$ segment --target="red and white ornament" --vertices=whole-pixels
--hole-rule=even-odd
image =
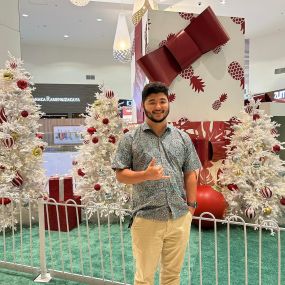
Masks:
[[[250,218],[248,219],[253,219],[254,218],[256,214],[254,209],[251,207],[250,207],[246,209],[245,212],[246,217]]]
[[[230,191],[237,191],[238,190],[238,186],[236,184],[230,183],[232,184],[228,184],[227,187]]]
[[[261,195],[265,198],[271,198],[272,196],[272,192],[269,187],[265,186],[267,187],[262,188],[260,191]]]
[[[2,140],[3,143],[5,147],[10,148],[14,145],[15,142],[13,137],[9,136],[11,137],[8,137]]]
[[[11,182],[13,186],[18,187],[22,186],[23,182],[23,177],[17,172],[15,176]]]
[[[105,97],[109,99],[112,99],[114,96],[114,92],[112,90],[108,90],[105,94]]]
[[[10,198],[6,198],[4,197],[5,198],[0,198],[0,205],[7,205],[7,204],[11,203],[11,199]]]
[[[6,116],[4,108],[1,108],[0,113],[0,121],[1,125],[3,122],[7,122],[7,116]]]
[[[25,80],[18,80],[17,82],[17,86],[22,90],[26,89],[28,86],[28,82]]]
[[[40,139],[43,139],[43,134],[39,133],[36,133],[36,137]]]

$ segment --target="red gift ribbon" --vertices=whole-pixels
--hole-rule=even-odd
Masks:
[[[137,60],[137,62],[144,72],[150,81],[157,81],[162,82],[169,86],[178,74],[205,53],[216,48],[217,47],[226,43],[229,39],[228,35],[210,7],[207,7],[200,15],[193,19],[191,23],[183,30],[178,33],[161,47],[143,56]]]

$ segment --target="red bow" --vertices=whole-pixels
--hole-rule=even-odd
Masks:
[[[216,16],[210,7],[207,7],[200,15],[193,19],[191,23],[183,30],[177,34],[163,46],[137,60],[137,62],[144,72],[150,81],[159,81],[164,83],[169,86],[171,83],[179,73],[191,64],[203,54],[225,43],[229,40],[229,37]]]

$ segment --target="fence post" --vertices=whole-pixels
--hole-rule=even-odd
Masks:
[[[51,276],[50,275],[47,271],[46,263],[45,246],[45,230],[44,211],[44,203],[43,199],[38,199],[38,205],[39,225],[39,235],[40,255],[40,275],[33,281],[36,282],[47,283],[51,280]]]

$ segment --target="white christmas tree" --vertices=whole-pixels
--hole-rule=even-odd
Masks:
[[[42,135],[38,133],[39,124],[38,121],[41,115],[39,106],[35,102],[31,93],[33,89],[30,74],[22,67],[23,63],[20,59],[16,59],[10,55],[10,59],[5,63],[5,68],[0,70],[0,198],[10,198],[16,202],[35,202],[37,198],[43,195],[43,191],[45,179],[43,165],[42,154],[45,144],[42,140]],[[4,212],[8,209],[4,202],[0,204],[0,213]]]
[[[95,209],[94,205],[100,206],[102,215],[106,215],[111,212],[119,216],[123,217],[125,213],[126,204],[130,199],[130,188],[123,184],[117,182],[114,171],[111,167],[111,162],[116,150],[117,144],[124,133],[128,131],[123,125],[123,120],[119,117],[118,100],[114,95],[113,91],[103,91],[103,87],[100,85],[100,93],[95,94],[96,99],[94,103],[86,108],[87,115],[85,117],[85,129],[83,134],[84,138],[83,143],[79,148],[79,152],[73,162],[73,170],[76,183],[76,193],[81,196],[82,204],[93,206],[86,209],[90,218]]]
[[[260,102],[250,98],[249,104],[246,105],[240,116],[233,125],[233,134],[229,137],[230,143],[227,147],[227,157],[222,165],[219,177],[219,182],[222,187],[222,192],[229,205],[228,210],[229,215],[237,215],[243,217],[247,222],[256,223],[266,223],[269,219],[280,223],[285,213],[285,182],[283,176],[285,172],[284,163],[279,157],[278,152],[283,148],[282,143],[277,140],[278,134],[276,129],[279,125],[272,121],[270,116],[265,114],[264,111],[259,109]]]

